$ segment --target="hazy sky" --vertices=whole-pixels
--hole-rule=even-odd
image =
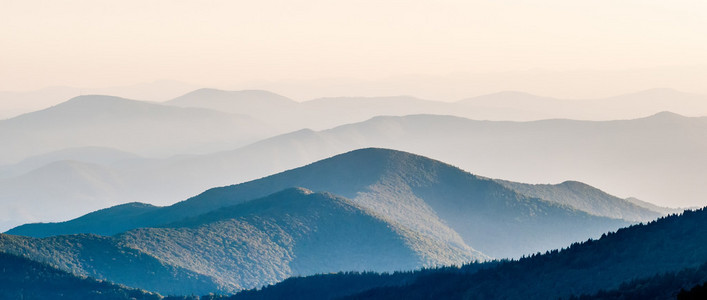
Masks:
[[[203,86],[267,86],[267,82],[314,82],[326,78],[349,78],[365,81],[398,82],[392,79],[413,76],[444,78],[453,74],[522,73],[540,69],[562,79],[564,72],[627,72],[633,74],[632,81],[647,80],[654,87],[672,87],[699,92],[707,72],[707,1],[700,0],[486,1],[380,1],[320,1],[316,0],[296,1],[142,1],[132,0],[110,1],[68,1],[0,0],[0,90],[19,91],[54,86],[98,87],[126,85],[163,79],[175,80]],[[671,73],[669,81],[656,80],[655,73],[662,68],[694,71]],[[498,89],[517,89],[524,76],[510,76],[507,88],[500,84]],[[602,90],[601,86],[590,87],[585,89]],[[525,89],[533,93],[533,85]]]

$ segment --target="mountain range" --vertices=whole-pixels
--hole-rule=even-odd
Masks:
[[[477,243],[483,253],[496,257],[510,257],[563,245],[576,239],[566,232],[566,228],[550,225],[569,221],[578,236],[592,236],[630,222],[591,215],[571,207],[520,194],[492,180],[470,174],[452,166],[420,156],[392,150],[371,148],[349,152],[302,167],[246,183],[209,190],[197,196],[167,207],[154,209],[149,206],[140,206],[146,213],[128,212],[128,219],[121,219],[120,214],[107,209],[96,213],[111,216],[109,220],[87,216],[61,223],[29,224],[12,229],[7,233],[40,237],[61,234],[90,233],[111,235],[139,227],[151,227],[173,222],[221,207],[237,204],[291,187],[302,187],[316,191],[325,191],[346,197],[415,231],[429,233],[430,237],[464,249]],[[543,238],[524,237],[522,233],[529,233],[535,230],[546,232]],[[520,244],[513,247],[506,247],[512,240]],[[546,220],[539,216],[552,216]]]
[[[684,206],[699,206],[703,189],[698,179],[706,175],[707,163],[705,159],[707,123],[705,118],[690,118],[668,113],[663,113],[649,117],[632,120],[599,122],[556,120],[529,122],[505,122],[477,121],[449,116],[417,115],[401,117],[377,117],[364,122],[341,126],[323,131],[301,130],[267,139],[237,149],[202,155],[176,156],[164,159],[149,159],[122,150],[94,147],[68,149],[29,159],[22,163],[0,167],[0,185],[6,182],[5,196],[0,195],[0,203],[12,203],[52,203],[77,209],[75,214],[60,214],[47,210],[47,214],[33,216],[30,209],[7,216],[8,226],[39,220],[55,221],[75,217],[105,205],[138,201],[161,205],[170,204],[211,187],[247,181],[316,161],[330,156],[364,147],[382,147],[408,151],[439,159],[488,177],[534,183],[563,182],[569,180],[588,183],[621,198],[635,197],[653,203],[678,203]],[[75,185],[93,187],[91,197],[97,203],[88,210],[72,203],[84,197],[80,189],[55,190],[54,183],[61,178],[40,177],[27,171],[41,163],[48,164],[42,167],[80,173],[82,168],[100,169],[104,173],[115,174],[116,180],[83,180]],[[54,161],[75,160],[88,164],[81,167],[75,161],[51,165],[48,156]],[[39,187],[54,197],[40,196],[32,190]],[[56,176],[82,177],[55,171]]]
[[[0,239],[0,249],[54,265],[72,272],[166,294],[205,294],[211,292],[226,293],[280,281],[290,276],[334,272],[342,269],[388,271],[411,269],[427,265],[457,264],[486,257],[472,251],[454,251],[446,245],[436,244],[428,238],[377,215],[357,205],[350,200],[325,193],[316,193],[299,188],[285,190],[266,197],[238,205],[214,210],[204,214],[152,228],[135,229],[110,237],[91,235],[67,235],[38,239],[7,235]],[[119,207],[125,213],[125,207]]]
[[[448,265],[459,265],[471,261],[485,261],[493,257],[513,257],[559,247],[629,225],[627,221],[591,215],[568,206],[520,194],[493,180],[473,175],[447,164],[409,153],[385,149],[369,148],[345,153],[299,168],[241,184],[211,189],[187,200],[165,207],[134,203],[103,209],[76,219],[60,223],[27,224],[16,228],[0,237],[0,251],[21,255],[79,274],[165,294],[203,294],[211,292],[232,292],[278,282],[294,275],[309,275],[342,271],[391,271]],[[139,271],[148,267],[153,271]]]
[[[249,115],[261,120],[267,120],[273,125],[287,131],[291,131],[303,128],[321,130],[345,124],[364,121],[376,116],[399,116],[415,114],[429,114],[450,115],[480,120],[513,121],[528,121],[546,119],[605,120],[634,119],[666,111],[689,116],[707,116],[707,108],[703,105],[707,100],[707,96],[687,93],[665,88],[659,88],[599,99],[563,99],[538,96],[521,92],[507,91],[463,99],[456,102],[445,102],[422,99],[410,96],[366,97],[335,97],[319,98],[300,102],[266,91],[259,90],[229,91],[213,89],[200,89],[163,103],[184,107],[199,107],[222,111]]]
[[[153,101],[166,101],[174,98],[196,89],[198,87],[180,82],[167,80],[159,80],[157,81],[126,86],[120,86],[104,88],[82,88],[61,86],[49,87],[37,90],[25,91],[0,91],[0,101],[3,105],[0,108],[0,120],[12,118],[27,113],[47,108],[61,103],[69,99],[85,95],[110,95],[123,98]]]

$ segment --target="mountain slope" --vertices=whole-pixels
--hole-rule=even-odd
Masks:
[[[573,245],[566,250],[536,256],[502,264],[498,267],[480,271],[470,275],[456,275],[432,276],[422,278],[412,285],[401,288],[384,288],[363,293],[352,298],[376,299],[391,298],[421,299],[447,297],[459,298],[536,299],[545,299],[597,293],[600,289],[609,290],[618,288],[620,284],[638,278],[644,278],[667,272],[677,272],[687,268],[698,268],[707,261],[707,210],[702,209],[697,211],[687,211],[680,216],[672,215],[644,225],[635,225],[607,235],[598,240]]]
[[[0,299],[24,299],[29,300],[52,299],[90,299],[125,300],[162,299],[159,295],[139,290],[122,287],[117,285],[88,278],[81,278],[71,274],[25,258],[0,252],[0,295]]]
[[[55,106],[39,111],[0,121],[0,140],[9,142],[0,151],[0,164],[10,163],[32,156],[66,148],[91,146],[113,148],[142,155],[173,155],[179,153],[201,153],[232,148],[263,138],[273,133],[271,129],[251,117],[195,108],[181,108],[108,96],[94,96],[77,97]]]
[[[20,235],[39,237],[56,236],[69,233],[82,233],[84,228],[92,226],[96,224],[106,224],[102,230],[95,230],[95,234],[111,235],[108,233],[120,232],[124,231],[124,228],[134,228],[141,227],[140,224],[131,224],[131,219],[145,213],[159,209],[158,207],[147,204],[134,202],[114,206],[92,212],[67,222],[28,224],[18,226],[12,230],[8,231],[8,234],[12,234],[23,233]]]
[[[615,197],[595,188],[580,182],[572,181],[566,181],[562,183],[554,185],[544,184],[528,184],[513,182],[502,180],[495,181],[521,194],[546,200],[552,202],[569,206],[582,211],[595,215],[637,222],[648,222],[654,220],[663,215],[659,212],[657,207],[652,210],[635,204],[630,201]]]
[[[215,282],[213,278],[198,273],[190,270],[171,265],[155,257],[134,249],[120,245],[114,238],[91,235],[78,235],[62,236],[39,239],[0,234],[0,251],[26,257],[33,260],[48,264],[59,269],[81,276],[88,276],[101,280],[106,280],[128,286],[156,292],[163,294],[204,294],[212,292],[227,292],[225,288]]]
[[[446,164],[420,156],[392,150],[371,148],[349,152],[313,164],[242,184],[209,190],[197,196],[174,205],[127,218],[130,222],[115,221],[86,224],[82,231],[103,234],[119,233],[106,228],[127,230],[138,227],[151,227],[172,222],[267,195],[286,188],[298,186],[317,191],[328,191],[351,199],[358,204],[434,241],[464,251],[472,247],[493,257],[511,257],[557,247],[627,225],[625,221],[592,216],[583,212],[535,198],[526,197],[491,180],[473,175]],[[57,233],[53,224],[33,224],[10,230],[14,234]]]
[[[555,250],[512,261],[467,265],[460,268],[448,268],[418,271],[405,274],[403,279],[394,280],[386,274],[349,274],[345,276],[314,276],[292,279],[258,291],[248,291],[234,295],[231,299],[275,299],[284,292],[295,298],[303,296],[309,299],[563,299],[583,295],[583,299],[654,299],[674,299],[682,288],[688,288],[704,282],[707,270],[707,208],[694,211],[686,211],[681,215],[671,215],[644,225],[634,225],[605,235],[598,239],[574,244],[559,251]],[[340,286],[372,286],[368,291],[345,294],[341,290],[328,288],[333,284]]]
[[[448,264],[460,264],[467,261],[487,259],[483,255],[469,248],[466,252],[438,242],[360,207],[350,200],[327,193],[315,193],[301,188],[285,190],[260,199],[229,207],[160,227],[135,229],[112,237],[101,237],[93,235],[70,235],[36,239],[6,235],[0,236],[0,249],[46,262],[80,275],[87,275],[166,294],[205,294],[211,292],[234,292],[240,289],[257,287],[278,282],[290,276],[353,270],[393,271]],[[105,215],[105,210],[95,214]],[[135,208],[120,207],[131,211]]]
[[[388,271],[411,269],[427,266],[461,263],[465,261],[486,258],[474,251],[462,252],[439,244],[363,209],[347,199],[328,194],[315,193],[302,189],[288,189],[261,199],[222,209],[164,227],[133,230],[118,236],[126,245],[147,252],[179,266],[218,278],[235,288],[251,288],[280,281],[292,275],[307,275],[345,270],[365,270]]]

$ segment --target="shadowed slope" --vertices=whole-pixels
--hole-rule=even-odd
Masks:
[[[127,288],[110,283],[97,281],[91,278],[82,278],[41,263],[17,256],[0,252],[0,299],[9,299],[39,300],[46,299],[94,299],[117,300],[158,300],[162,298],[158,295],[139,290]]]
[[[61,236],[39,239],[0,234],[0,251],[22,256],[45,263],[62,270],[81,276],[89,276],[94,278],[165,294],[185,294],[198,293],[203,294],[216,291],[226,292],[225,288],[215,283],[214,279],[187,269],[173,266],[155,257],[134,249],[120,245],[114,238],[91,235],[79,235]]]

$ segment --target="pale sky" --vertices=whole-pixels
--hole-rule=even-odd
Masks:
[[[304,0],[300,1],[149,1],[141,0],[99,1],[95,0],[71,1],[0,0],[0,91],[26,91],[50,86],[101,87],[127,85],[166,79],[204,86],[236,86],[248,88],[248,83],[314,81],[321,79],[349,78],[374,81],[407,76],[430,76],[440,78],[454,74],[475,74],[540,70],[555,72],[623,71],[668,68],[698,69],[703,71],[672,74],[673,81],[654,80],[656,85],[691,90],[703,85],[707,68],[707,0],[603,0],[581,1],[555,0],[523,1],[383,1],[379,0],[343,1]],[[644,80],[639,76],[631,80]]]

